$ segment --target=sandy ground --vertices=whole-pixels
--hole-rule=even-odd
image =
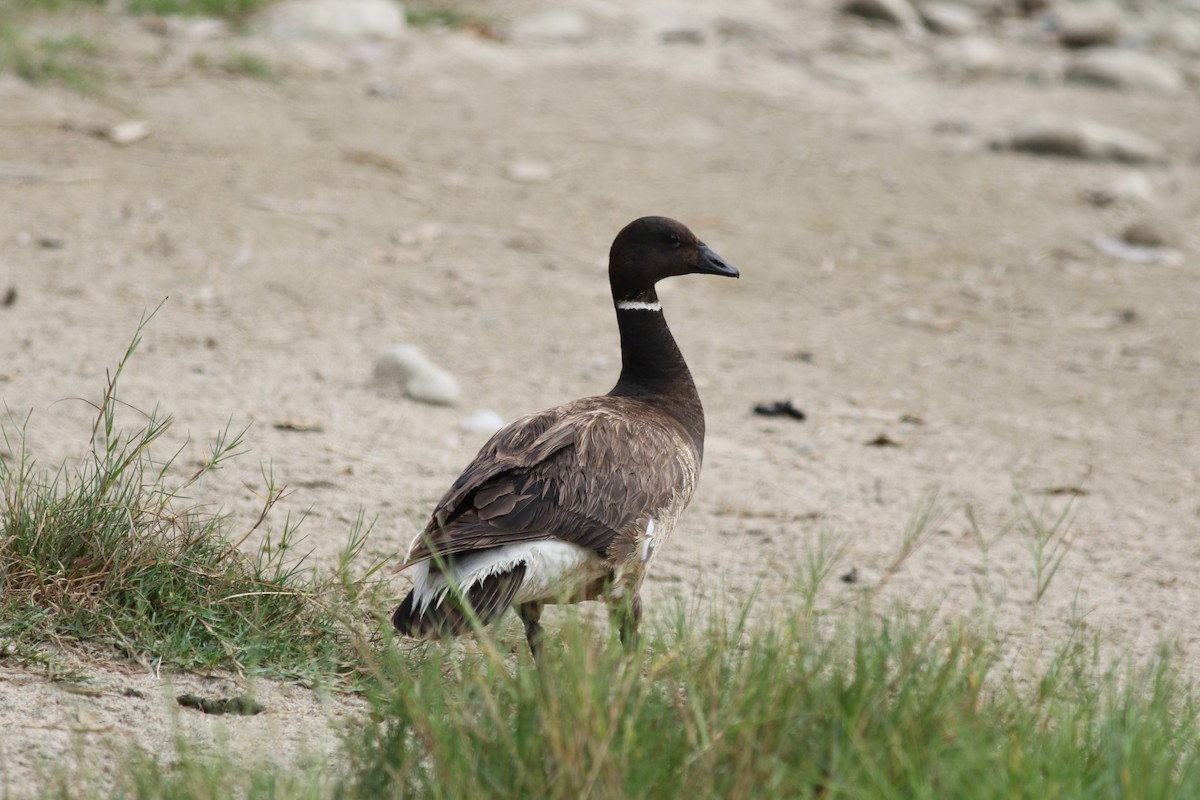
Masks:
[[[360,510],[376,521],[365,558],[401,552],[436,500],[486,437],[459,424],[478,409],[514,416],[611,387],[620,363],[604,268],[610,238],[631,218],[658,213],[682,219],[743,274],[740,282],[685,278],[661,287],[667,315],[700,387],[708,414],[707,458],[699,492],[647,587],[651,600],[698,590],[739,597],[761,584],[764,604],[785,602],[821,536],[847,550],[822,598],[829,608],[850,606],[887,576],[909,521],[932,490],[943,512],[927,541],[890,576],[880,596],[957,615],[993,614],[1001,635],[1024,654],[1051,650],[1075,618],[1117,653],[1139,654],[1170,638],[1189,667],[1200,664],[1200,116],[1194,89],[1175,98],[1066,84],[1055,77],[1064,56],[1025,20],[998,29],[1010,67],[971,79],[941,66],[948,39],[906,36],[841,17],[829,3],[578,3],[591,27],[585,43],[538,45],[415,28],[399,44],[285,46],[250,34],[199,43],[162,37],[127,16],[45,20],[46,29],[82,30],[106,43],[106,95],[94,99],[0,75],[0,164],[37,168],[0,175],[0,292],[14,286],[16,302],[0,309],[0,396],[43,465],[84,452],[91,413],[79,397],[95,400],[143,313],[167,297],[125,379],[124,400],[173,414],[183,461],[195,464],[220,428],[247,424],[250,453],[197,491],[197,499],[224,505],[244,527],[253,521],[261,462],[295,491],[281,511],[301,515],[318,563],[332,563]],[[162,675],[89,655],[80,662],[96,691],[78,694],[38,673],[0,662],[0,778],[21,795],[38,763],[86,745],[160,747],[177,725],[202,736],[286,741],[288,753],[320,752],[332,742],[321,720],[351,708],[288,686],[260,686],[271,713],[249,720],[214,720],[170,709],[177,685],[218,693],[236,679]],[[1164,161],[1142,166],[1023,155],[989,148],[992,138],[1045,109],[1153,135],[1167,149]],[[460,380],[464,399],[456,408],[423,405],[371,384],[374,359],[399,343],[415,344]],[[1073,503],[1070,550],[1035,616],[1028,540],[1012,524],[1022,517],[1020,496],[1040,520]],[[1175,257],[1142,264],[1102,254],[1089,241],[1142,218],[1165,231]],[[1153,200],[1094,206],[1080,195],[1136,172],[1152,188]],[[285,72],[273,83],[206,68],[231,52],[256,52]],[[124,148],[86,132],[130,118],[148,120],[152,135]],[[755,403],[789,398],[809,416],[805,422],[754,415]],[[550,175],[522,183],[508,174],[514,161],[537,161]],[[516,1],[491,7],[498,19],[517,18],[536,6]],[[685,26],[702,41],[663,43],[661,32]],[[284,420],[316,423],[315,432],[276,428]]]

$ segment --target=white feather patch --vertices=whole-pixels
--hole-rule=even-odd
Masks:
[[[593,551],[562,540],[546,540],[506,545],[482,551],[459,555],[450,571],[453,582],[465,593],[475,584],[490,576],[508,571],[521,564],[525,565],[525,577],[514,598],[514,603],[537,601],[553,601],[580,591],[587,585],[604,574],[605,564]],[[451,581],[441,572],[430,573],[431,559],[414,566],[414,610],[422,615],[430,605],[439,606],[450,593]]]
[[[624,300],[618,302],[616,306],[618,310],[636,310],[661,311],[661,305],[657,302],[650,303],[638,301],[632,301]]]
[[[651,519],[647,522],[647,527],[644,535],[641,559],[643,562],[647,562],[653,554],[655,521]]]

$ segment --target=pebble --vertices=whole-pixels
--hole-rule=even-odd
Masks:
[[[397,100],[404,99],[407,94],[405,87],[398,83],[382,78],[373,78],[368,81],[365,86],[365,91],[368,96],[390,100]]]
[[[399,386],[409,398],[422,402],[439,405],[454,405],[460,400],[460,390],[457,380],[449,373],[429,360],[415,345],[400,345],[379,357],[374,366],[374,379],[379,383]]]
[[[1102,254],[1128,262],[1141,264],[1156,263],[1162,263],[1173,266],[1183,264],[1183,254],[1174,248],[1138,245],[1130,243],[1101,234],[1096,234],[1088,240]]]
[[[841,7],[842,12],[846,14],[881,21],[901,28],[910,33],[918,34],[924,30],[919,14],[907,0],[846,0]]]
[[[459,427],[463,432],[490,434],[494,433],[502,428],[505,423],[504,419],[497,411],[490,410],[481,410],[459,421]]]
[[[1108,47],[1096,47],[1087,50],[1073,57],[1066,67],[1065,76],[1068,80],[1121,89],[1140,89],[1166,95],[1179,95],[1187,88],[1182,73],[1173,65],[1163,60],[1147,54],[1134,51]]]
[[[1130,224],[1122,231],[1121,238],[1127,244],[1144,247],[1162,247],[1171,245],[1170,238],[1159,224],[1147,219],[1140,219]]]
[[[1181,54],[1194,57],[1200,56],[1200,20],[1174,17],[1169,19],[1158,32],[1156,38]]]
[[[940,67],[943,71],[960,77],[975,78],[991,75],[1005,75],[1009,70],[1009,63],[1001,47],[989,39],[976,36],[969,36],[946,43],[938,48],[936,56]]]
[[[1111,160],[1132,163],[1141,163],[1162,160],[1165,149],[1156,142],[1140,134],[1083,119],[1064,118],[1046,114],[1038,114],[1026,121],[1005,141],[997,142],[996,146],[1042,155],[1050,155],[1099,160]]]
[[[1154,201],[1154,190],[1150,178],[1144,173],[1137,170],[1116,176],[1104,183],[1085,187],[1081,191],[1081,196],[1088,202],[1100,208],[1117,203],[1130,203],[1142,205],[1151,205]]]
[[[1123,34],[1125,25],[1122,12],[1119,6],[1110,0],[1091,0],[1091,2],[1067,3],[1059,3],[1053,6],[1050,14],[1057,30],[1060,42],[1066,47],[1079,48],[1116,44]]]
[[[524,44],[580,44],[591,38],[591,31],[587,19],[579,12],[569,9],[552,9],[522,16],[514,22],[510,31],[511,41]]]
[[[144,120],[136,120],[130,119],[117,124],[106,130],[104,134],[111,142],[120,146],[127,146],[143,139],[150,135],[151,129],[149,123]]]
[[[256,26],[271,38],[283,40],[314,38],[337,39],[360,39],[364,38],[397,39],[404,35],[406,19],[403,7],[393,0],[284,0],[268,7],[258,15]]]
[[[532,160],[516,160],[507,164],[505,168],[505,176],[511,180],[520,183],[532,184],[545,182],[554,177],[554,170],[548,163]]]
[[[971,8],[952,2],[927,2],[920,5],[918,10],[921,18],[928,29],[938,34],[953,36],[963,36],[976,30],[979,26],[979,18]]]

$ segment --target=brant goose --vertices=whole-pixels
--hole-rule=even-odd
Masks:
[[[664,318],[654,285],[663,278],[694,273],[738,277],[740,272],[728,265],[681,223],[664,217],[644,217],[629,224],[616,236],[609,255],[609,277],[620,335],[623,367],[615,387],[605,396],[585,398],[520,418],[494,434],[439,502],[425,530],[414,539],[398,571],[414,566],[414,587],[393,614],[393,625],[404,636],[422,638],[454,637],[472,629],[467,603],[481,624],[492,623],[513,605],[523,622],[533,657],[539,660],[542,605],[604,598],[625,646],[633,645],[641,613],[639,590],[654,555],[669,536],[694,491],[701,467],[705,426],[701,402],[690,373]]]

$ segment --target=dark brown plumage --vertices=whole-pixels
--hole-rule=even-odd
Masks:
[[[627,644],[633,641],[640,616],[639,590],[653,555],[671,531],[695,489],[703,458],[704,414],[692,377],[668,328],[654,288],[662,278],[693,273],[739,276],[683,225],[663,217],[646,217],[630,223],[617,235],[610,252],[609,277],[621,337],[622,371],[616,386],[605,396],[581,399],[518,419],[493,435],[437,505],[424,532],[414,540],[400,569],[416,567],[413,589],[392,616],[396,629],[406,636],[429,638],[460,634],[470,629],[468,604],[481,624],[488,624],[515,603],[535,657],[539,651],[542,604],[605,598]]]

